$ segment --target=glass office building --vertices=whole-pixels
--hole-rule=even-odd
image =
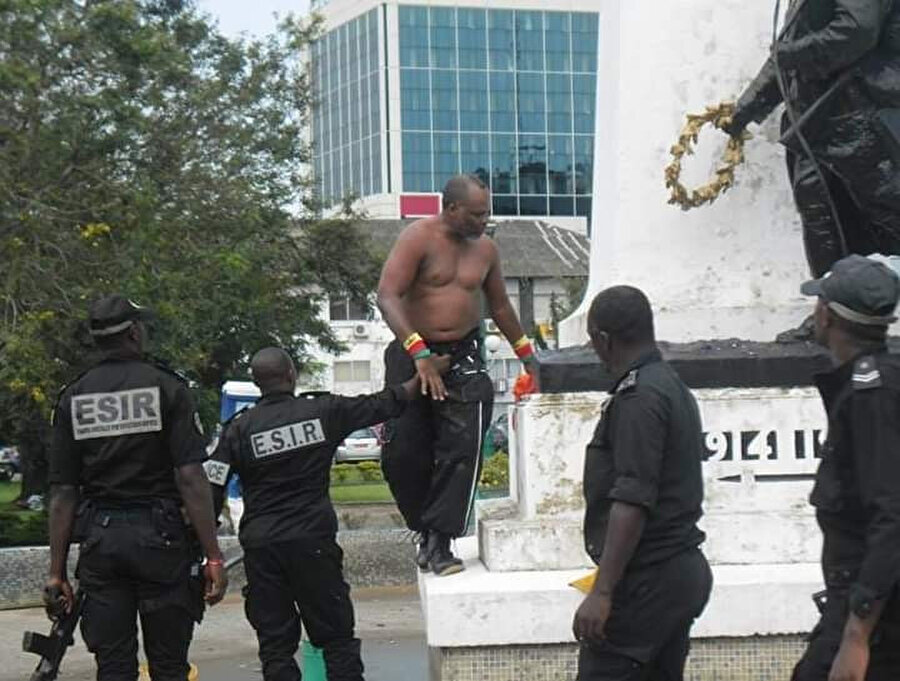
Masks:
[[[460,171],[479,175],[491,188],[495,216],[589,216],[591,208],[598,38],[598,13],[517,9],[514,2],[491,2],[489,8],[419,4],[379,5],[333,28],[315,45],[312,56],[313,78],[320,94],[314,122],[315,166],[321,194],[331,204],[348,195],[439,193],[447,179]]]

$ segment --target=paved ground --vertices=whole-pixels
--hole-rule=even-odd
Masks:
[[[427,680],[427,657],[422,616],[415,587],[380,588],[358,589],[353,592],[356,609],[358,635],[363,641],[363,653],[367,681]],[[243,603],[239,596],[229,595],[222,603],[208,611],[203,624],[196,631],[190,657],[199,667],[201,679],[226,681],[262,679],[256,652],[256,639],[243,614]],[[37,658],[21,652],[22,631],[31,630],[47,633],[49,623],[40,609],[0,611],[0,681],[25,681],[35,665]],[[61,681],[89,681],[94,678],[92,659],[79,638],[67,654],[59,677]]]

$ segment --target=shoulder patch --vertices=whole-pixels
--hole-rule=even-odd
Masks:
[[[632,389],[637,385],[638,374],[638,370],[634,369],[627,374],[619,383],[616,389],[616,394]]]
[[[863,356],[856,361],[854,365],[852,377],[852,385],[855,390],[860,390],[880,387],[882,384],[881,374],[873,357],[869,356]]]
[[[210,483],[219,486],[225,486],[230,468],[228,464],[211,459],[207,459],[203,464],[203,468]]]

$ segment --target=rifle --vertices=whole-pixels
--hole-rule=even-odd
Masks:
[[[82,612],[85,595],[80,589],[75,592],[72,611],[68,614],[62,613],[54,622],[48,636],[29,631],[24,633],[22,645],[22,651],[39,655],[41,658],[29,681],[52,681],[56,679],[59,672],[60,665],[68,647],[74,643],[73,634]]]

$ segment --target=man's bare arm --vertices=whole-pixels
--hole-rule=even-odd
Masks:
[[[491,264],[483,285],[483,289],[488,308],[492,318],[508,341],[513,344],[521,338],[525,333],[517,314],[508,296],[500,265],[499,255],[495,245],[491,241]]]
[[[403,299],[414,283],[425,254],[425,235],[420,229],[408,228],[400,236],[391,251],[383,267],[377,291],[377,304],[387,324],[401,342],[416,331],[412,326],[403,304]]]
[[[421,229],[412,227],[404,231],[394,246],[383,268],[377,294],[377,304],[386,322],[401,343],[417,331],[412,325],[406,312],[403,299],[412,286],[419,272],[424,258],[427,234]],[[422,395],[428,395],[437,400],[445,400],[447,393],[439,368],[435,365],[432,356],[414,360]]]

